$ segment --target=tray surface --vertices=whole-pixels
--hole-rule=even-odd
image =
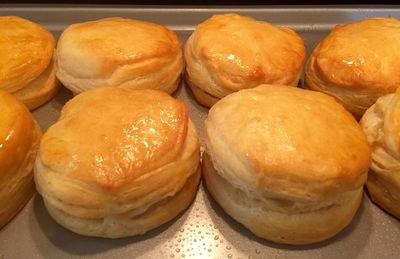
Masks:
[[[83,237],[70,232],[55,223],[47,213],[39,195],[35,195],[17,217],[0,231],[0,258],[180,258],[342,258],[399,258],[400,250],[400,222],[378,208],[364,195],[363,202],[352,223],[343,231],[332,239],[318,244],[298,247],[275,244],[258,238],[232,219],[215,203],[202,185],[192,205],[176,219],[142,236],[114,240],[99,238]],[[164,24],[176,31],[183,44],[196,25],[216,13],[235,12],[280,25],[292,27],[304,38],[308,55],[318,42],[334,25],[358,20],[366,17],[383,16],[400,17],[400,6],[380,7],[323,7],[219,8],[161,8],[130,6],[37,6],[29,7],[0,5],[0,15],[14,15],[27,18],[43,25],[57,36],[71,23],[93,20],[105,17],[118,16],[139,19]],[[53,100],[33,112],[34,116],[44,131],[57,120],[61,108],[73,95],[67,90],[63,88]],[[207,115],[207,109],[198,105],[183,83],[173,95],[177,98],[183,100],[188,106],[190,114],[198,129],[201,141],[203,138],[203,122]]]

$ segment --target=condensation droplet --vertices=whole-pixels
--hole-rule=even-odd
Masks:
[[[174,254],[170,254],[170,256],[172,259],[175,255]]]
[[[226,246],[227,251],[228,250],[231,250],[231,246]]]
[[[232,254],[228,254],[227,256],[228,258],[232,258]]]
[[[223,243],[223,240],[221,238],[220,243]]]
[[[196,225],[196,228],[199,228],[199,225]]]
[[[197,239],[193,239],[194,242],[197,242]]]
[[[214,238],[214,240],[218,240],[219,238],[219,236],[217,234]]]
[[[217,226],[215,224],[214,229],[217,229]]]
[[[181,239],[180,238],[176,241],[181,242]]]
[[[177,248],[174,250],[178,253],[181,251],[179,250],[181,249]]]
[[[180,232],[184,232],[184,231],[183,227],[181,230],[180,228]]]
[[[185,254],[181,254],[181,257],[185,257]]]
[[[201,234],[201,231],[198,231],[198,234]]]
[[[258,254],[260,254],[261,251],[259,249],[255,249],[255,252]]]

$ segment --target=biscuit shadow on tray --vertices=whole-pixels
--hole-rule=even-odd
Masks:
[[[186,102],[186,104],[192,106],[198,110],[206,114],[208,113],[209,108],[206,107],[200,104],[196,99],[192,91],[185,81],[184,76],[182,76],[180,84],[177,90],[173,93],[173,97],[180,99],[184,98],[184,99]]]
[[[47,130],[54,122],[58,120],[61,110],[65,103],[70,100],[73,96],[71,92],[67,89],[65,87],[61,86],[54,98],[50,100],[46,103],[31,112],[40,125],[43,132]]]
[[[151,230],[145,234],[131,237],[114,239],[82,236],[74,233],[66,229],[54,221],[47,212],[42,199],[38,194],[33,199],[33,212],[30,214],[31,222],[37,222],[30,225],[32,238],[44,258],[49,258],[54,256],[46,244],[50,242],[55,246],[57,250],[61,250],[70,255],[86,256],[98,254],[111,250],[121,248],[130,245],[134,245],[134,250],[130,254],[135,257],[145,253],[149,247],[155,247],[166,239],[171,238],[180,229],[193,206],[193,202],[182,212],[172,220],[155,229]],[[136,243],[149,241],[152,243],[145,246],[135,246]],[[165,231],[173,226],[174,231]]]
[[[54,97],[54,101],[52,102],[52,106],[57,109],[61,109],[73,96],[73,93],[62,85],[56,96]]]
[[[360,251],[368,244],[368,240],[371,232],[369,227],[372,223],[370,203],[366,194],[363,194],[362,202],[358,210],[351,223],[337,235],[328,240],[309,245],[287,245],[275,243],[258,237],[249,230],[236,221],[225,212],[213,198],[206,188],[204,188],[208,201],[206,208],[214,211],[209,213],[214,224],[221,226],[222,222],[239,235],[247,237],[250,242],[256,242],[264,246],[281,250],[300,251],[323,249],[335,245],[335,249],[345,249],[346,253],[346,258],[356,258]],[[227,233],[227,228],[221,227],[219,230],[226,240],[228,241],[239,250],[243,250],[247,247],[239,242],[244,239],[234,239],[232,234]],[[357,234],[352,233],[356,231],[361,232]],[[347,248],[349,247],[353,248],[350,250]],[[364,228],[360,226],[364,224]],[[241,251],[245,253],[247,251]]]

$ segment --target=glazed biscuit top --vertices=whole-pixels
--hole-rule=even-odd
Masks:
[[[393,18],[371,18],[344,25],[337,25],[328,36],[324,38],[312,54],[312,59],[315,59],[314,68],[316,72],[323,80],[340,87],[357,90],[363,89],[386,93],[393,92],[400,84],[400,20]]]
[[[270,191],[305,199],[312,198],[319,199],[330,193],[334,193],[340,190],[353,190],[361,187],[365,180],[370,161],[370,150],[366,137],[355,119],[338,103],[331,97],[321,93],[288,86],[263,85],[255,88],[240,91],[224,98],[211,108],[205,123],[207,150],[217,171],[234,185],[249,189]]]
[[[250,17],[242,16],[235,14],[216,15],[198,25],[192,36],[191,42],[192,44],[190,52],[197,56],[205,65],[211,75],[220,85],[229,90],[236,91],[245,88],[249,88],[261,83],[272,83],[289,84],[297,80],[302,69],[305,57],[305,49],[303,40],[297,33],[290,29],[278,27],[263,21],[258,21]]]
[[[50,63],[55,45],[55,40],[51,33],[39,25],[23,18],[12,16],[0,16],[0,89],[10,92],[14,92],[23,88],[29,83],[39,76],[47,67]]]
[[[57,47],[59,62],[67,66],[69,70],[68,72],[79,78],[98,77],[109,77],[119,66],[133,63],[148,62],[147,70],[150,70],[154,63],[167,62],[161,58],[170,57],[175,57],[181,50],[181,44],[175,33],[164,26],[152,23],[137,20],[114,17],[70,25],[61,36]],[[78,60],[83,63],[79,66],[74,65],[74,60]],[[143,71],[145,74],[146,68],[144,65]],[[82,69],[82,67],[88,67],[91,69]]]
[[[177,159],[181,152],[187,135],[188,125],[188,115],[185,105],[166,94],[155,90],[132,90],[124,88],[95,88],[78,95],[66,104],[62,110],[60,118],[43,136],[39,152],[41,163],[57,177],[72,179],[90,184],[110,191],[140,178],[146,179],[146,174]]]
[[[40,134],[30,113],[24,105],[9,94],[7,92],[0,90],[0,187],[2,183],[6,183],[13,178],[12,174],[16,173],[21,169],[20,167],[24,162],[31,149],[34,142],[38,141]]]

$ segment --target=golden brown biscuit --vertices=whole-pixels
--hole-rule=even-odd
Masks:
[[[39,145],[41,132],[39,127],[26,107],[11,95],[0,89],[0,228],[10,221],[24,206],[29,200],[34,192],[33,169],[34,162]]]
[[[258,236],[278,243],[295,244],[309,244],[328,239],[339,232],[348,225],[359,207],[370,161],[370,149],[364,133],[353,117],[338,103],[332,98],[324,94],[288,86],[263,85],[252,89],[243,90],[225,97],[212,107],[205,122],[206,144],[206,155],[203,161],[203,172],[208,190],[227,213]]]
[[[60,224],[74,232],[84,235],[114,238],[142,234],[172,219],[188,206],[195,196],[200,178],[200,163],[199,144],[195,126],[188,117],[186,106],[165,93],[154,90],[134,90],[126,88],[113,88],[106,87],[92,89],[78,95],[66,104],[62,110],[60,120],[49,128],[43,136],[35,166],[35,180],[39,191],[51,216]]]
[[[79,93],[92,88],[102,86],[128,87],[134,89],[156,89],[171,93],[176,90],[184,67],[181,44],[175,33],[164,26],[137,20],[118,18],[107,18],[103,19],[70,25],[62,34],[57,45],[57,76],[66,87],[75,93]]]
[[[365,113],[360,122],[367,136],[369,142],[372,148],[372,163],[371,168],[366,185],[372,200],[387,211],[393,215],[400,219],[400,88],[394,93],[380,97],[375,104],[370,107]]]
[[[262,21],[257,21],[250,17],[233,14],[224,14],[222,15],[215,15],[198,26],[188,40],[185,46],[186,74],[186,81],[191,88],[197,100],[205,106],[210,107],[219,99],[233,92],[247,88],[251,88],[263,83],[292,85],[297,86],[303,68],[305,56],[305,47],[302,38],[294,31],[288,28],[278,27]]]
[[[51,62],[44,72],[36,79],[30,83],[24,88],[13,93],[14,96],[25,104],[28,108],[28,109],[32,110],[40,106],[45,103],[49,100],[54,96],[55,96],[61,86],[59,80],[56,78],[54,62],[52,60]]]
[[[307,64],[305,79],[305,83],[308,88],[326,93],[333,96],[339,100],[356,118],[360,118],[367,109],[381,96],[395,91],[400,84],[400,52],[397,50],[400,43],[400,23],[398,19],[392,18],[370,18],[361,21],[344,25],[337,25],[328,36],[323,39],[314,50]]]
[[[52,58],[55,45],[55,41],[53,35],[44,28],[37,24],[22,18],[13,16],[0,16],[0,89],[4,90],[15,95],[21,101],[28,106],[29,109],[33,109],[45,103],[55,95],[59,87],[59,83],[54,74]]]

